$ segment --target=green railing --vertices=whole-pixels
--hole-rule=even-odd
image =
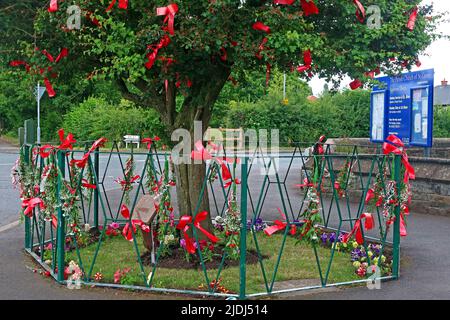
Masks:
[[[28,194],[23,198],[44,197],[52,201],[53,216],[47,207],[35,206],[30,217],[25,216],[25,249],[58,282],[67,283],[64,272],[70,259],[76,261],[82,271],[82,283],[152,291],[232,297],[243,299],[279,293],[367,282],[367,277],[356,278],[355,274],[341,275],[341,270],[333,269],[335,259],[341,262],[355,250],[345,249],[342,239],[359,224],[364,213],[371,212],[376,227],[370,232],[361,227],[363,260],[370,266],[374,264],[374,257],[369,256],[372,246],[379,245],[378,259],[386,254],[389,271],[379,275],[380,280],[399,278],[400,256],[400,228],[402,176],[403,171],[400,155],[381,155],[379,148],[366,149],[361,154],[357,146],[339,146],[336,150],[325,144],[323,154],[305,152],[307,144],[296,143],[292,152],[269,155],[258,149],[249,154],[228,155],[235,160],[224,163],[233,175],[231,180],[224,177],[219,161],[208,161],[194,217],[199,213],[202,200],[208,193],[212,217],[227,217],[231,203],[239,214],[238,256],[232,257],[229,250],[223,246],[215,251],[217,263],[211,268],[199,243],[204,238],[193,222],[189,223],[191,237],[196,245],[195,254],[198,264],[197,275],[205,285],[200,288],[170,278],[166,265],[161,265],[167,257],[167,250],[181,250],[176,244],[166,245],[162,242],[152,241],[155,248],[152,262],[145,264],[139,228],[133,229],[134,210],[144,194],[152,194],[151,180],[164,185],[175,178],[169,167],[168,154],[156,151],[155,144],[146,152],[122,152],[115,143],[110,150],[94,150],[87,158],[86,165],[79,168],[71,163],[71,159],[80,159],[91,145],[87,143],[77,150],[54,150],[46,159],[39,156],[39,146],[26,144],[20,149]],[[119,283],[97,279],[99,256],[106,245],[116,244],[107,233],[112,223],[118,223],[120,232],[129,223],[136,272],[142,279],[135,279],[131,282]],[[121,185],[112,181],[130,174],[124,157],[133,157],[137,179],[129,184],[128,196]],[[151,227],[164,236],[179,223],[179,212],[173,222],[154,219]],[[240,279],[232,292],[220,290],[219,279],[225,282]],[[383,203],[374,205],[368,194],[374,190],[384,198]],[[282,225],[276,234],[269,236],[261,230],[278,223]],[[53,183],[42,181],[44,175],[53,169],[55,174]],[[120,217],[124,202],[129,208],[130,218]],[[170,188],[164,196],[175,202],[175,188]],[[176,230],[176,239],[184,239],[182,230]],[[225,244],[228,236],[216,230]],[[82,232],[89,234],[81,244]],[[232,182],[224,187],[227,180]]]

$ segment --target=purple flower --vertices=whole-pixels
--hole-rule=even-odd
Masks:
[[[328,238],[326,233],[324,233],[321,235],[321,239],[324,244],[326,244]]]
[[[335,234],[334,232],[330,234],[329,239],[330,243],[334,243],[336,239],[336,232]]]
[[[345,235],[345,234],[341,232],[338,237],[338,242],[342,242]]]
[[[180,239],[180,245],[182,248],[186,248],[186,241],[183,237],[183,239]]]

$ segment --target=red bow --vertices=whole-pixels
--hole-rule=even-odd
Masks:
[[[76,141],[73,137],[73,135],[72,133],[68,133],[67,137],[64,138],[65,135],[64,130],[65,129],[59,129],[58,132],[59,138],[61,143],[58,147],[58,149],[63,150],[69,149],[72,150],[73,148],[73,143],[76,143]]]
[[[407,25],[408,30],[413,31],[415,26],[416,21],[418,13],[418,8],[416,5],[411,12],[411,13],[408,20]]]
[[[311,67],[312,62],[312,58],[310,49],[309,49],[303,52],[303,59],[304,65],[297,67],[297,71],[301,73],[302,72],[309,70]]]
[[[40,208],[40,209],[44,209],[44,204],[41,198],[36,197],[34,198],[24,199],[22,202],[22,208],[25,208],[24,213],[27,217],[32,217],[33,210],[38,204]]]
[[[364,22],[366,15],[364,7],[359,1],[360,0],[353,0],[353,2],[356,7],[356,12],[355,14],[358,20],[362,23],[364,23]]]
[[[143,232],[150,232],[150,227],[143,222],[142,220],[136,219],[135,219],[125,225],[122,231],[122,235],[124,236],[126,240],[131,241],[133,241],[133,233],[136,233],[137,229],[136,226],[140,227]],[[130,219],[130,214],[129,210],[127,206],[123,204],[121,208],[121,212],[122,216],[126,219]],[[132,226],[132,231],[131,229]]]
[[[51,0],[50,3],[48,10],[48,12],[54,12],[58,11],[58,0]]]
[[[119,9],[127,9],[128,5],[128,0],[119,0]],[[111,11],[114,6],[116,2],[116,0],[112,0],[110,4],[106,10],[106,12]]]
[[[402,156],[401,160],[405,168],[404,182],[407,183],[409,179],[414,180],[415,178],[415,170],[409,162],[408,156],[404,150],[403,151],[404,146],[403,142],[398,137],[394,135],[390,135],[383,144],[383,152],[385,155],[393,153]]]
[[[361,245],[365,242],[364,241],[361,228],[362,228],[361,224],[361,220],[365,219],[364,226],[366,230],[371,230],[374,226],[374,220],[372,214],[368,213],[363,213],[360,218],[356,221],[352,231],[344,236],[342,240],[343,243],[347,243],[350,238],[354,235],[355,235],[356,242]]]
[[[148,69],[151,69],[155,62],[158,54],[159,50],[169,45],[171,41],[169,37],[170,36],[165,35],[160,41],[157,45],[152,45],[148,46],[148,49],[153,49],[153,51],[147,55],[148,62],[145,63],[145,67]]]
[[[264,230],[264,232],[267,236],[271,236],[273,234],[277,232],[285,229],[287,225],[288,224],[279,220],[275,220],[274,223],[274,225],[266,227]],[[291,225],[290,235],[295,235],[296,231],[296,227],[295,225]],[[286,216],[285,215],[281,210],[282,209],[278,208],[279,213],[284,220],[286,220]]]
[[[190,224],[192,224],[192,216],[182,216],[180,219],[178,224],[176,228],[183,231],[184,237],[186,244],[186,250],[191,254],[195,254],[194,239],[190,238],[188,233],[187,233],[190,228]],[[200,222],[206,219],[208,214],[206,210],[197,214],[194,220],[193,225],[199,230],[211,241],[215,243],[219,240],[217,237],[206,230],[201,226]]]
[[[45,49],[41,51],[47,58],[50,62],[54,63],[58,63],[61,59],[68,56],[68,50],[67,48],[63,48],[59,54],[56,58],[56,59],[49,53]],[[56,94],[51,83],[48,78],[49,77],[44,77],[44,83],[49,97],[54,97]],[[52,67],[48,67],[48,71],[51,71]],[[52,73],[52,77],[56,77],[57,75]],[[43,73],[43,69],[41,69],[41,74]]]
[[[224,181],[231,180],[232,176],[228,167],[224,162],[233,163],[234,159],[229,158],[225,157],[215,157],[209,152],[205,148],[200,140],[195,143],[195,147],[198,151],[192,151],[191,158],[195,160],[210,160],[215,161],[220,164],[222,171],[222,178]],[[218,151],[218,146],[212,143],[208,144],[212,146],[213,150]]]
[[[160,141],[160,138],[157,136],[156,136],[152,138],[146,138],[142,139],[141,143],[147,143],[147,149],[150,150],[152,143],[155,142]]]
[[[174,35],[174,21],[175,15],[178,11],[179,9],[177,4],[171,4],[165,7],[161,7],[157,8],[157,16],[164,15],[165,17],[163,23],[168,23],[168,30],[171,35]]]

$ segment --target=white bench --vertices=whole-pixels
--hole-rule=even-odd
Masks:
[[[126,145],[126,148],[128,148],[128,145],[129,143],[133,144],[133,143],[137,144],[137,148],[140,148],[140,136],[136,135],[125,135],[123,138]]]

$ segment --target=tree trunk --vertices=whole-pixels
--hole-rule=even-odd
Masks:
[[[215,66],[211,71],[209,79],[193,80],[193,86],[190,91],[190,95],[186,97],[181,109],[176,116],[172,129],[183,128],[188,130],[191,135],[191,147],[193,149],[195,141],[199,137],[194,137],[194,121],[202,121],[202,138],[208,127],[212,113],[212,109],[218,97],[230,74],[230,69],[222,66]],[[192,216],[200,212],[206,211],[210,214],[208,190],[206,185],[201,195],[202,187],[206,178],[206,167],[205,163],[199,164],[183,164],[175,166],[175,170],[177,182],[177,193],[178,207],[180,215],[188,215]],[[202,222],[202,227],[208,230],[212,230],[212,223],[209,214],[207,219]],[[199,238],[204,239],[203,235],[199,232]]]
[[[148,81],[139,80],[134,84],[134,88],[144,93],[140,95],[129,89],[127,83],[122,79],[118,79],[118,85],[124,97],[140,105],[151,105],[157,110],[170,135],[176,129],[183,128],[191,132],[191,149],[199,137],[194,137],[194,121],[202,121],[202,136],[207,129],[210,121],[213,107],[222,89],[231,74],[231,67],[222,63],[218,63],[216,59],[204,60],[205,64],[202,68],[202,73],[191,79],[193,85],[188,89],[181,108],[177,108],[176,101],[177,91],[176,79],[170,79],[174,75],[167,74],[167,80],[165,81],[163,93],[161,94],[161,87],[149,85]],[[179,214],[192,216],[197,213],[204,211],[210,213],[208,192],[206,187],[197,211],[196,209],[206,173],[206,164],[184,164],[175,166],[175,171],[177,183],[177,195]],[[212,225],[210,217],[201,224],[206,229],[211,231]]]
[[[177,197],[178,207],[180,215],[188,215],[192,216],[200,212],[206,211],[210,213],[208,190],[206,184],[202,194],[202,189],[206,176],[206,166],[203,162],[202,164],[183,164],[175,166],[175,170],[177,182]],[[205,229],[210,230],[212,229],[211,219],[207,219],[201,224]]]

